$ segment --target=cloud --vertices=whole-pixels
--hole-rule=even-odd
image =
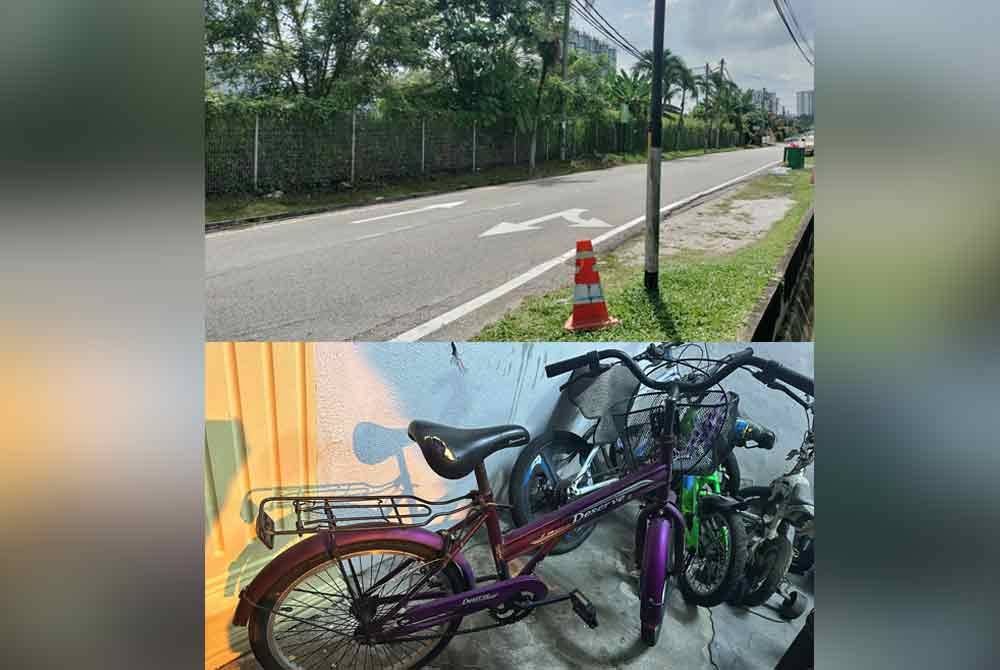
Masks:
[[[782,103],[794,111],[796,91],[813,89],[813,69],[804,60],[792,41],[771,0],[667,0],[665,46],[685,59],[691,67],[703,68],[705,61],[717,65],[720,59],[725,58],[727,70],[736,82],[745,88],[766,88],[777,93]],[[595,0],[595,7],[604,17],[641,50],[650,48],[652,41],[653,0]],[[815,32],[815,0],[788,0],[809,42],[813,43]],[[619,48],[618,67],[629,67],[634,59]],[[592,33],[579,19],[576,25]]]

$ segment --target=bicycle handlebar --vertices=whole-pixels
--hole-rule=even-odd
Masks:
[[[684,393],[697,393],[707,390],[744,365],[752,365],[761,371],[754,376],[764,383],[769,385],[776,380],[781,380],[809,395],[814,396],[814,383],[812,379],[786,367],[775,361],[755,356],[752,348],[748,348],[726,356],[703,378],[697,381],[685,381],[674,379],[667,381],[657,381],[647,376],[627,353],[612,349],[591,351],[585,354],[547,365],[545,369],[547,377],[554,377],[587,365],[596,366],[602,359],[613,358],[618,360],[629,369],[642,384],[653,389],[665,391],[676,389]]]

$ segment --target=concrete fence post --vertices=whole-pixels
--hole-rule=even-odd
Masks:
[[[259,142],[259,113],[255,117],[254,147],[253,152],[253,178],[254,192],[258,191]]]
[[[355,184],[356,174],[356,109],[352,109],[352,125],[351,148],[351,177],[350,182],[352,186]]]
[[[475,119],[473,123],[472,146],[472,170],[474,174],[476,170],[477,135],[477,122]]]
[[[421,129],[421,174],[425,174],[425,157],[426,135],[426,120],[422,118]]]

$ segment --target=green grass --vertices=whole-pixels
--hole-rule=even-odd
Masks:
[[[599,261],[598,267],[611,314],[622,321],[618,326],[588,333],[569,333],[562,328],[572,308],[572,288],[567,288],[528,298],[498,321],[486,327],[473,339],[485,341],[660,341],[673,339],[710,341],[733,340],[739,336],[746,319],[760,297],[797,232],[800,221],[814,198],[809,169],[790,172],[784,176],[769,175],[755,179],[733,196],[743,200],[787,196],[795,203],[761,240],[730,254],[715,256],[692,252],[660,257],[660,298],[653,298],[643,289],[643,266],[624,262],[614,253],[604,255]],[[730,205],[725,201],[715,206],[725,209]]]
[[[542,178],[645,162],[644,154],[607,154],[599,157],[566,161],[557,160],[538,163],[535,177],[529,177],[525,166],[508,166],[486,169],[474,174],[454,175],[450,174],[430,175],[425,177],[396,179],[389,182],[369,184],[353,190],[347,189],[284,194],[279,198],[268,198],[244,194],[238,195],[212,196],[206,197],[205,215],[208,222],[293,213],[313,209],[372,204],[387,199],[404,197],[409,195],[448,192],[460,189],[514,182],[534,178]],[[663,161],[704,154],[702,149],[664,153]],[[711,150],[710,153],[738,150],[743,147],[733,147],[728,149]]]

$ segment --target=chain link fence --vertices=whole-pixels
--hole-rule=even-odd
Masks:
[[[432,117],[386,117],[356,110],[308,119],[264,113],[253,115],[211,115],[206,118],[205,157],[206,193],[210,195],[282,191],[300,192],[341,187],[437,173],[469,173],[488,168],[529,164],[531,134],[518,131],[513,121],[486,125],[437,115]],[[567,126],[567,158],[574,159],[612,154],[638,154],[646,151],[646,125],[638,122],[623,123],[588,119],[569,119]],[[666,124],[663,131],[664,151],[716,147],[715,133],[702,126]],[[547,119],[539,124],[535,157],[538,163],[560,158],[560,121]],[[726,127],[719,134],[719,148],[740,144],[740,134]]]

